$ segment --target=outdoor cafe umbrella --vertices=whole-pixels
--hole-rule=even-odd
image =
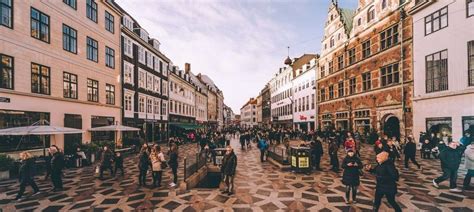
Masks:
[[[79,129],[70,128],[57,126],[53,126],[49,125],[49,122],[45,120],[41,120],[37,122],[36,122],[29,126],[20,127],[16,127],[3,129],[0,130],[0,135],[12,136],[27,135],[37,135],[41,136],[41,140],[43,141],[43,154],[45,157],[45,140],[44,136],[46,135],[67,134],[78,134],[83,133],[83,131]]]
[[[115,132],[115,146],[117,141],[116,139],[117,137],[117,132],[128,131],[139,131],[142,129],[138,128],[130,127],[119,124],[117,122],[113,125],[99,127],[91,128],[88,130],[92,132],[107,131],[111,131]]]

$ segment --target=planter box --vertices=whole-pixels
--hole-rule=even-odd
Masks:
[[[10,179],[10,172],[8,171],[0,171],[0,180],[6,180]]]

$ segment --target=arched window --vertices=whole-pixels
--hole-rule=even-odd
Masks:
[[[331,37],[330,42],[330,47],[331,49],[334,45],[335,44],[334,37]]]
[[[371,22],[375,17],[375,9],[372,5],[368,10],[367,15],[367,22]]]
[[[381,5],[382,9],[385,9],[387,5],[387,0],[382,0],[382,1]]]

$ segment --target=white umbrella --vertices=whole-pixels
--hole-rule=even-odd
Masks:
[[[119,124],[117,122],[113,125],[99,127],[91,128],[88,130],[92,132],[105,131],[114,131],[115,133],[115,139],[118,137],[117,136],[117,132],[130,131],[139,131],[142,129],[138,128],[137,128],[126,126]],[[115,146],[117,142],[118,141],[115,140]]]

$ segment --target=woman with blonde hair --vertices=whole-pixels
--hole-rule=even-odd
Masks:
[[[34,181],[33,176],[34,178],[34,160],[30,153],[25,151],[25,152],[20,153],[21,164],[19,170],[19,175],[20,189],[15,199],[16,200],[21,200],[22,197],[24,193],[26,186],[29,185],[32,187],[33,191],[33,195],[35,195],[39,193],[39,189],[35,182]]]
[[[162,164],[165,160],[163,153],[161,151],[161,147],[158,145],[154,145],[151,151],[150,155],[150,159],[152,167],[153,185],[155,187],[161,187],[162,173],[162,168],[163,170]]]

